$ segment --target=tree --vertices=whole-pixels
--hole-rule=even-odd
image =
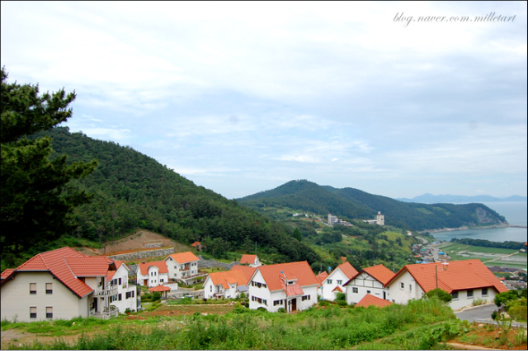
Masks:
[[[84,177],[93,172],[97,166],[97,161],[68,163],[65,155],[49,159],[53,151],[50,137],[35,138],[34,133],[46,131],[67,120],[72,114],[72,110],[67,107],[75,98],[74,92],[67,95],[63,89],[54,93],[46,93],[39,97],[39,85],[7,83],[7,74],[4,67],[1,71],[0,110],[1,114],[0,143],[1,147],[0,172],[0,185],[1,204],[0,213],[0,230],[1,238],[0,253],[5,263],[14,263],[14,259],[20,252],[36,248],[45,248],[49,242],[72,230],[74,226],[70,219],[74,207],[87,202],[90,197],[86,192],[75,188],[71,185],[70,180]]]
[[[444,302],[448,303],[452,301],[452,295],[450,294],[446,291],[442,289],[438,288],[428,291],[426,294],[429,298],[437,298]]]

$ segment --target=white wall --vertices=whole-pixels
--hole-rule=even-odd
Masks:
[[[114,275],[112,280],[117,280],[118,283],[120,278],[122,283],[117,285],[117,296],[121,295],[121,300],[113,301],[110,305],[116,306],[119,312],[119,313],[123,313],[128,309],[132,311],[137,311],[137,292],[136,285],[128,283],[128,272],[127,268],[123,265],[121,265]],[[133,296],[127,297],[127,293],[133,293]]]
[[[261,286],[260,288],[251,282],[257,283],[266,284],[262,276],[261,272],[257,270],[255,274],[248,284],[249,302],[249,309],[258,309],[259,307],[263,307],[270,311],[271,311],[270,307],[273,307],[273,302],[271,298],[271,294],[268,288]],[[262,302],[254,301],[253,297],[259,298],[262,300],[266,300],[267,303]],[[275,299],[279,299],[276,296]]]
[[[409,272],[405,271],[405,272],[392,282],[388,288],[387,296],[387,300],[400,304],[406,304],[412,299],[418,299],[423,298],[424,292],[421,288],[416,282],[412,276]]]
[[[466,290],[458,292],[458,297],[452,300],[449,305],[453,310],[457,310],[466,307],[472,306],[474,301],[478,299],[484,300],[488,303],[493,303],[497,292],[495,289],[491,287],[487,289],[487,294],[483,296],[483,289],[473,289],[473,296],[468,296],[468,291]]]
[[[349,304],[358,303],[366,294],[370,294],[383,299],[384,297],[383,295],[384,289],[383,285],[378,281],[365,272],[363,272],[358,276],[351,281],[346,287],[347,303]],[[355,294],[354,290],[358,290]]]
[[[1,287],[1,318],[12,321],[16,318],[19,321],[23,321],[27,322],[32,321],[49,320],[51,318],[46,318],[46,307],[53,307],[53,316],[51,319],[69,319],[76,317],[89,317],[89,306],[87,297],[81,299],[48,272],[18,272],[14,278]],[[30,318],[30,307],[37,306],[37,319]],[[37,294],[30,294],[30,283],[37,283]],[[46,283],[52,283],[52,294],[46,294]]]
[[[350,279],[339,269],[335,269],[323,282],[322,287],[322,298],[330,301],[334,301],[337,295],[337,292],[333,292],[334,289],[339,286],[344,293],[346,289],[343,285]],[[342,284],[337,284],[339,280]]]

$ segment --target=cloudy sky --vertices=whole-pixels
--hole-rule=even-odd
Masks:
[[[527,10],[525,2],[469,2],[443,3],[387,2],[288,3],[80,2],[1,2],[1,61],[12,82],[40,84],[41,91],[75,90],[78,99],[72,104],[74,114],[66,126],[96,139],[114,141],[152,157],[192,181],[229,198],[237,198],[276,187],[292,179],[307,179],[322,185],[350,187],[389,197],[412,197],[425,193],[470,195],[487,194],[500,197],[527,194]]]

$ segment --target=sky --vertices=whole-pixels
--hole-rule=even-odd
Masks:
[[[510,196],[527,194],[527,11],[526,2],[116,2],[1,2],[1,64],[9,74],[9,82],[39,84],[40,91],[76,91],[72,117],[65,124],[71,131],[127,146],[153,158],[190,180],[231,199],[271,189],[298,178],[338,188],[350,187],[394,198],[419,196],[424,193],[440,194]]]

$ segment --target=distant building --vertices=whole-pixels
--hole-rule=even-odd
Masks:
[[[328,224],[332,226],[338,222],[338,217],[336,216],[334,216],[330,214],[328,214]]]
[[[252,267],[258,267],[262,265],[257,255],[245,254],[243,254],[241,258],[240,263],[242,265],[248,265]]]
[[[376,223],[377,225],[381,225],[381,226],[385,225],[384,222],[384,215],[379,211],[377,215]]]

